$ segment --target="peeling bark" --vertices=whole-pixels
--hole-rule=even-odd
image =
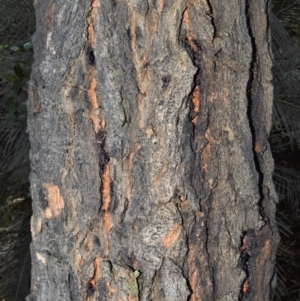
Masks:
[[[121,0],[63,1],[36,1],[37,31],[34,37],[35,60],[30,85],[28,108],[31,145],[31,191],[33,200],[32,233],[32,288],[27,300],[96,300],[127,301],[269,300],[271,280],[273,276],[278,236],[275,221],[275,193],[272,180],[273,163],[268,141],[272,109],[271,58],[267,0],[250,1],[192,0]]]

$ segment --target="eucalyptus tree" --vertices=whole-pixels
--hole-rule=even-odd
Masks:
[[[37,30],[33,39],[35,57],[31,79],[28,111],[31,148],[31,195],[34,202],[31,226],[32,283],[30,300],[269,300],[271,284],[274,279],[275,254],[278,242],[275,214],[276,195],[272,181],[273,163],[268,140],[270,130],[273,94],[272,84],[269,9],[267,0],[246,1],[158,0],[98,1],[36,1]]]

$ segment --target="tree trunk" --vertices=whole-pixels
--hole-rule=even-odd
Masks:
[[[92,0],[36,1],[37,31],[34,37],[35,62],[33,66],[28,107],[31,147],[31,191],[33,200],[32,235],[32,288],[27,300],[48,301],[90,300],[132,301],[269,300],[278,236],[274,218],[276,197],[272,181],[273,164],[268,139],[271,123],[272,99],[270,38],[268,16],[269,0]]]

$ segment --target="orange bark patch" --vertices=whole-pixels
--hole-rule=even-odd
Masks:
[[[269,240],[266,240],[261,252],[263,254],[261,254],[265,261],[266,261],[270,258],[272,253],[272,249],[271,240],[267,239]]]
[[[191,35],[188,35],[186,38],[188,42],[189,45],[193,51],[193,52],[197,53],[199,50],[195,43],[194,44],[193,39]]]
[[[95,30],[93,21],[91,20],[88,26],[88,39],[91,46],[93,49],[95,46]],[[98,0],[94,0],[91,5],[92,9],[91,12],[91,16],[94,16],[96,14],[95,9],[95,8],[100,6],[100,4]]]
[[[95,70],[95,69],[92,65],[90,68],[89,76],[90,82],[90,86],[88,90],[88,95],[90,99],[92,109],[91,110],[89,116],[92,121],[94,127],[94,131],[97,133],[99,131],[100,123],[99,117],[97,113],[97,109],[99,108],[96,91],[97,83],[97,81],[95,77],[93,77]],[[96,8],[101,6],[99,0],[93,0],[91,4],[91,7],[90,16],[88,19],[88,38],[90,47],[95,48],[95,31],[94,20],[96,13]]]
[[[152,43],[154,35],[158,30],[158,16],[156,12],[154,11],[153,10],[152,17],[152,25],[150,31],[151,35],[150,37]],[[150,51],[149,49],[142,58],[146,58],[142,61],[145,61],[147,57],[148,58]]]
[[[195,86],[195,87],[192,94],[192,101],[194,106],[193,110],[195,113],[199,113],[200,109],[200,88],[199,86]],[[197,123],[198,117],[199,116],[195,116],[192,120],[192,123],[195,124]]]
[[[207,145],[203,150],[202,154],[203,158],[203,168],[206,173],[209,171],[209,164],[211,156],[210,144],[207,144]]]
[[[189,23],[189,19],[188,12],[187,8],[184,12],[183,17],[183,22],[185,23]]]
[[[188,200],[182,196],[178,197],[180,198],[181,204],[183,206],[187,206],[188,204]]]
[[[97,99],[96,90],[95,92],[97,85],[97,81],[95,77],[93,77],[91,81],[90,87],[88,91],[89,96],[91,101],[92,109],[96,110],[97,108],[98,110],[98,103]]]
[[[168,167],[166,162],[164,162],[161,168],[157,177],[157,181],[158,180],[163,177],[163,176],[167,171],[167,167]]]
[[[106,165],[104,172],[102,176],[102,191],[103,201],[102,210],[108,210],[109,205],[110,201],[110,170],[109,165]]]
[[[93,262],[94,266],[94,273],[93,277],[89,283],[89,287],[90,286],[95,289],[96,289],[98,281],[99,281],[101,274],[100,264],[101,262],[99,257],[96,257]],[[89,301],[95,300],[95,298],[94,297],[90,297],[88,296],[86,300]]]
[[[95,46],[95,33],[94,24],[92,23],[91,22],[88,26],[88,37],[91,47],[94,48]]]
[[[109,205],[111,200],[110,191],[110,168],[108,164],[107,164],[105,168],[104,172],[102,176],[102,182],[101,191],[103,204],[101,209],[105,211],[104,217],[105,221],[105,228],[106,232],[109,232],[111,228],[111,219],[110,214],[108,211]]]
[[[202,300],[202,297],[201,297],[203,293],[200,285],[199,284],[200,280],[199,279],[198,271],[195,260],[198,256],[200,251],[194,244],[190,244],[190,249],[188,255],[188,260],[189,277],[189,281],[192,291],[190,298],[191,301],[198,301]],[[206,273],[206,270],[202,272]]]
[[[43,185],[46,190],[47,188],[47,197],[46,197],[48,204],[48,206],[44,212],[44,216],[47,218],[56,217],[60,215],[61,211],[64,207],[64,201],[61,195],[60,194],[60,190],[57,186],[50,184],[45,183],[44,185]]]
[[[96,257],[94,260],[94,274],[92,280],[90,281],[90,285],[91,284],[95,287],[100,278],[101,274],[100,265],[101,262],[99,257]]]
[[[157,9],[159,13],[160,15],[162,11],[164,6],[164,0],[157,0]]]
[[[111,297],[113,293],[116,293],[118,291],[117,288],[111,286],[109,282],[110,281],[106,281],[106,286],[109,297]]]
[[[246,279],[243,284],[242,289],[243,294],[247,294],[249,291],[250,287],[249,283],[249,279]]]
[[[192,94],[193,98],[192,100],[194,105],[194,110],[195,112],[199,112],[200,110],[200,97],[199,86],[196,86]]]
[[[172,245],[175,243],[178,238],[180,234],[180,224],[177,223],[176,222],[168,232],[166,236],[163,240],[163,246],[166,250],[167,249]]]
[[[187,31],[186,38],[186,40],[191,49],[193,53],[200,55],[201,55],[201,51],[199,47],[195,44],[195,40],[193,37],[193,28],[190,23],[188,11],[188,8],[186,8],[186,9],[183,14],[183,23],[187,24],[185,26],[185,27]],[[195,58],[194,63],[198,64],[199,62],[197,58],[196,60]],[[187,7],[189,6],[189,3],[187,3]]]
[[[85,244],[86,249],[89,253],[93,248],[93,244],[92,239],[93,239],[91,233],[88,233],[86,237],[84,242]]]
[[[97,85],[97,81],[95,77],[93,77],[91,81],[88,93],[90,100],[92,108],[92,109],[90,112],[90,119],[92,120],[95,132],[98,132],[100,123],[99,118],[97,115],[96,111],[98,108],[99,107],[97,99],[96,89]]]
[[[255,144],[255,152],[259,154],[263,154],[267,149],[267,145],[265,144],[261,141],[256,141]]]
[[[106,124],[105,118],[103,118],[101,122],[101,127],[104,128],[105,128]]]
[[[100,7],[100,5],[99,0],[93,0],[92,4],[92,8],[99,7]]]
[[[142,129],[146,128],[145,127],[145,99],[142,95],[139,97],[138,104],[138,110],[140,114],[139,123],[139,127]]]
[[[136,296],[128,295],[127,298],[128,301],[138,301],[138,298]]]
[[[197,301],[195,293],[195,289],[197,285],[198,275],[197,276],[197,271],[195,271],[191,274],[190,279],[190,284],[193,291],[192,295],[191,293],[191,299],[189,300],[193,301]]]
[[[247,243],[248,239],[246,235],[244,235],[242,239],[242,244],[240,248],[242,251],[243,249],[243,251],[248,249],[248,244]]]
[[[105,224],[105,229],[107,233],[109,232],[112,226],[111,217],[109,212],[105,211],[104,217],[105,221],[104,220]]]

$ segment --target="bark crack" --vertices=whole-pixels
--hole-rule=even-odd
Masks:
[[[255,150],[256,134],[255,126],[253,122],[252,109],[254,105],[254,100],[252,92],[253,85],[255,80],[255,73],[257,66],[256,67],[257,61],[257,48],[254,35],[253,35],[250,18],[250,12],[249,10],[251,5],[249,0],[246,0],[245,7],[246,20],[247,24],[248,32],[251,42],[252,48],[252,58],[250,64],[249,78],[247,86],[248,109],[247,113],[248,117],[250,130],[252,135],[252,149],[254,160],[256,170],[258,174],[258,189],[260,197],[258,203],[260,214],[266,222],[266,217],[264,213],[264,208],[262,203],[264,198],[263,185],[264,179],[264,175],[259,162],[259,158]]]
[[[255,235],[255,231],[252,229],[249,230],[244,232],[243,231],[243,235],[241,239],[241,265],[246,274],[246,277],[242,285],[240,294],[239,299],[239,301],[244,301],[251,300],[252,296],[251,282],[251,263],[254,251],[254,244],[257,239]]]
[[[212,5],[210,1],[211,0],[207,0],[207,4],[209,8],[209,12],[206,12],[206,15],[210,17],[212,26],[214,30],[213,35],[213,40],[215,39],[217,31],[214,19],[215,19],[214,14],[213,6]]]
[[[249,71],[249,78],[247,86],[247,90],[248,108],[247,113],[252,139],[252,150],[255,168],[258,174],[258,189],[259,195],[258,206],[259,212],[263,220],[267,223],[268,219],[264,212],[263,202],[266,196],[266,191],[264,188],[264,174],[260,162],[260,153],[257,152],[255,147],[258,134],[254,122],[254,109],[258,100],[255,96],[254,91],[256,79],[257,68],[257,54],[258,50],[251,22],[252,17],[251,14],[251,0],[245,0],[245,15],[248,32],[252,47],[252,54]],[[241,288],[239,299],[241,301],[251,300],[252,296],[252,287],[253,285],[251,277],[252,271],[252,263],[254,263],[256,256],[254,242],[259,238],[251,228],[250,230],[243,232],[242,240],[240,250],[241,248],[241,261],[242,267],[246,274],[246,277]]]
[[[94,266],[94,274],[92,278],[89,282],[87,286],[87,301],[91,301],[90,297],[92,297],[96,291],[97,287],[97,284],[99,280],[101,275],[100,264],[101,262],[99,257],[96,257],[93,262]]]
[[[272,46],[270,41],[268,38],[269,36],[270,38],[269,31],[271,27],[270,26],[270,14],[272,13],[271,6],[271,1],[269,0],[267,0],[266,3],[265,9],[266,13],[266,29],[267,33],[266,36],[267,36],[268,51],[271,58],[273,57],[272,52]]]

